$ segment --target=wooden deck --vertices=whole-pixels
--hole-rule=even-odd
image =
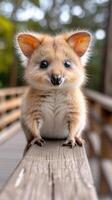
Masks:
[[[96,200],[97,198],[96,192],[94,186],[90,170],[85,151],[84,147],[77,147],[73,149],[66,147],[61,147],[61,141],[49,141],[42,147],[35,145],[29,150],[24,158],[15,171],[13,175],[9,180],[5,186],[0,196],[0,200],[22,200],[20,199],[29,200],[34,200],[38,199],[45,200],[75,200],[73,199],[80,200]],[[12,158],[18,155],[14,151],[12,146]],[[19,151],[21,141],[19,143],[17,147]],[[20,140],[22,137],[18,135],[18,140]],[[16,157],[15,161],[18,158]],[[12,144],[13,145],[13,139]],[[17,148],[16,151],[17,152]]]
[[[0,188],[2,188],[2,187],[12,173],[19,162],[23,155],[23,151],[26,144],[26,141],[24,135],[22,131],[18,131],[20,132],[15,133],[11,138],[4,143],[0,145]]]

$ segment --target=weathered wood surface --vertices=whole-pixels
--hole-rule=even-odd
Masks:
[[[26,89],[25,87],[17,87],[17,88],[1,89],[0,92],[0,104],[1,102],[0,107],[0,131],[4,132],[4,130],[2,130],[7,128],[7,126],[11,125],[20,118],[20,107],[23,93],[27,90]]]
[[[96,163],[97,166],[94,168],[98,168],[98,175],[97,176],[96,169],[93,169],[93,175],[95,178],[95,184],[97,188],[98,193],[102,196],[109,196],[112,200],[112,180],[111,182],[112,176],[112,155],[111,151],[112,147],[112,97],[93,91],[87,89],[86,91],[85,89],[85,93],[87,97],[89,105],[88,130],[86,130],[86,134],[89,142],[89,148],[88,146],[89,151],[89,155],[91,159],[96,158],[97,162]]]
[[[107,111],[112,112],[112,98],[106,95],[104,95],[98,92],[87,89],[85,91],[85,95],[86,95],[88,99],[100,104],[100,106],[106,109]]]
[[[96,200],[97,197],[93,182],[89,166],[84,147],[77,147],[73,149],[66,147],[62,147],[61,144],[63,142],[53,141],[48,141],[43,147],[39,147],[35,145],[31,148],[29,150],[24,158],[20,163],[13,175],[9,180],[3,190],[0,196],[0,200],[22,200],[20,199],[27,200],[38,200],[36,199],[45,200],[75,200],[73,199],[80,200]]]
[[[5,128],[7,125],[12,124],[12,123],[20,118],[20,109],[17,109],[10,112],[11,113],[5,114],[2,118],[1,116],[0,123],[0,128],[1,130]]]
[[[101,164],[101,171],[102,175],[101,180],[102,181],[101,184],[101,192],[100,190],[101,194],[107,194],[107,193],[111,194],[111,198],[112,196],[112,176],[111,178],[112,172],[112,160],[111,160],[106,159],[102,161]]]
[[[23,153],[26,143],[25,135],[24,135],[22,130],[20,128],[19,131],[16,129],[16,123],[13,128],[15,129],[15,133],[10,137],[9,137],[7,141],[3,142],[5,143],[0,144],[0,188],[1,190],[3,186],[7,181],[7,180],[12,173],[16,167],[18,163],[19,163],[23,156]],[[4,140],[4,139],[3,135],[0,135],[1,137],[2,143]],[[20,127],[20,124],[19,125]],[[8,130],[8,127],[7,128]]]
[[[0,99],[3,97],[9,96],[13,96],[20,95],[24,93],[26,91],[27,87],[14,87],[12,88],[0,89]]]
[[[12,134],[15,134],[19,131],[21,130],[21,126],[19,121],[16,122],[9,126],[3,129],[0,133],[0,145],[5,142],[11,137],[14,135]]]
[[[20,107],[21,103],[21,99],[23,98],[20,97],[16,98],[18,97],[2,102],[0,106],[0,114],[12,109],[19,107]]]

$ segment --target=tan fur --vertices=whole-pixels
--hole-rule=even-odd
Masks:
[[[25,79],[29,84],[29,88],[23,99],[21,120],[22,124],[26,137],[29,143],[33,138],[41,139],[41,137],[52,138],[64,138],[68,137],[67,141],[71,141],[73,146],[75,143],[77,138],[81,139],[81,134],[85,126],[86,122],[86,111],[87,111],[85,99],[83,94],[81,90],[81,87],[85,81],[85,69],[81,60],[81,58],[75,51],[72,47],[68,42],[69,37],[74,33],[69,33],[67,34],[61,34],[56,36],[42,35],[35,34],[34,36],[37,37],[40,42],[35,48],[31,56],[27,58],[27,63],[25,69]],[[60,86],[56,86],[52,85],[50,80],[51,74],[54,74],[63,76],[63,82]],[[47,69],[40,69],[39,67],[41,60],[47,60],[50,64]],[[70,60],[72,64],[72,69],[65,68],[63,63],[66,59]],[[23,49],[22,50],[24,54],[24,44],[22,44]],[[86,53],[87,49],[83,50],[82,48],[83,52]],[[21,40],[21,33],[19,36]],[[83,37],[83,34],[80,36]],[[24,32],[23,35],[24,38]]]

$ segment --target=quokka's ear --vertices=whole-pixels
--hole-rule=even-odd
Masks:
[[[83,56],[85,54],[89,47],[91,41],[91,37],[92,37],[90,33],[85,31],[82,31],[74,33],[67,39],[68,44],[73,48],[73,49],[79,57]]]
[[[21,33],[17,35],[16,40],[18,48],[20,48],[21,52],[22,53],[23,53],[25,57],[30,58],[30,57],[35,49],[40,45],[40,40],[34,36],[30,34],[25,33]]]

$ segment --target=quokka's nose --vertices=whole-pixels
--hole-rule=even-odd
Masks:
[[[62,79],[61,75],[57,75],[53,74],[51,76],[51,83],[54,85],[60,85],[62,83]]]

